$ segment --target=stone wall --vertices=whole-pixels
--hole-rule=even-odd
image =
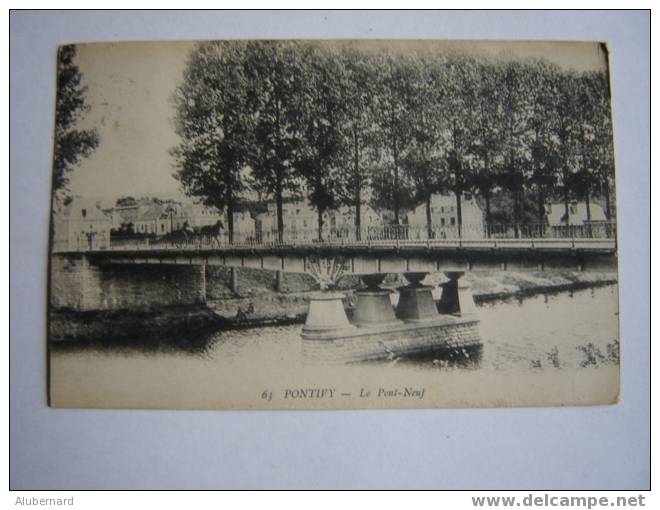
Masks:
[[[209,265],[206,272],[207,288],[207,299],[211,300],[228,299],[240,296],[251,296],[266,292],[277,292],[277,276],[276,271],[264,269],[242,268],[236,268],[237,286],[237,293],[233,292],[230,287],[230,268],[222,266],[213,266]],[[318,289],[318,285],[312,277],[306,274],[283,273],[279,291],[283,293],[308,292]]]
[[[89,257],[83,254],[53,254],[51,264],[51,278],[50,303],[56,309],[69,309],[79,311],[132,309],[200,303],[205,302],[205,274],[202,266],[146,265],[98,265],[90,261]]]
[[[392,359],[400,355],[408,356],[430,352],[459,353],[462,349],[478,347],[482,345],[478,321],[457,319],[454,323],[445,323],[441,325],[408,324],[404,327],[393,327],[388,330],[376,327],[368,328],[357,328],[352,335],[348,333],[333,339],[319,339],[303,338],[303,354],[308,362],[321,364],[336,363],[359,362],[373,360]],[[371,330],[371,334],[365,333]]]

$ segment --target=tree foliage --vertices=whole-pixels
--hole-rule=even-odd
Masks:
[[[58,51],[57,70],[57,83],[54,152],[53,187],[54,192],[66,190],[68,182],[68,173],[79,164],[82,159],[89,156],[98,145],[99,139],[97,131],[93,129],[81,129],[77,126],[89,109],[85,95],[88,87],[82,85],[82,76],[78,67],[75,63],[76,49],[75,45],[66,45],[60,47]]]
[[[182,142],[171,151],[175,160],[176,170],[174,176],[181,182],[187,194],[199,198],[207,205],[227,210],[228,231],[230,238],[233,234],[233,214],[239,197],[245,186],[241,172],[249,161],[254,142],[252,138],[254,125],[251,113],[245,66],[245,49],[242,43],[230,41],[212,41],[199,43],[192,52],[184,73],[183,83],[178,87],[173,99],[176,110],[175,129]]]
[[[432,225],[431,198],[435,193],[452,193],[456,198],[457,226],[461,231],[461,200],[465,193],[475,193],[485,204],[486,222],[544,223],[546,201],[559,197],[567,207],[572,198],[589,202],[594,196],[605,197],[608,219],[614,183],[610,103],[607,73],[565,70],[544,60],[489,59],[457,54],[440,54],[422,50],[404,53],[386,49],[363,49],[350,43],[334,45],[296,41],[202,42],[191,55],[183,82],[175,95],[177,132],[183,141],[174,151],[178,175],[187,191],[218,207],[233,207],[246,186],[275,200],[279,235],[284,229],[282,206],[285,197],[304,195],[318,212],[319,237],[322,233],[324,213],[345,204],[353,209],[357,228],[361,226],[361,207],[366,204],[391,212],[397,225],[403,221],[406,211],[424,203],[429,233]]]

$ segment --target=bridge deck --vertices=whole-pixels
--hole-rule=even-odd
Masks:
[[[130,264],[211,265],[265,269],[296,273],[310,273],[322,258],[340,261],[344,267],[344,274],[357,274],[452,271],[487,269],[528,271],[550,269],[608,271],[616,268],[616,246],[613,240],[595,239],[587,240],[533,239],[500,240],[446,241],[447,240],[420,243],[380,242],[367,244],[357,243],[324,243],[265,245],[236,244],[228,245],[195,245],[153,244],[141,246],[120,246],[72,253],[89,255],[97,263]]]
[[[58,252],[83,252],[150,251],[195,252],[282,251],[314,250],[319,251],[343,249],[368,251],[372,249],[398,250],[405,249],[418,249],[449,250],[453,249],[468,250],[528,250],[532,249],[551,250],[581,250],[611,252],[616,250],[616,240],[605,238],[583,239],[549,238],[485,239],[448,239],[402,240],[395,239],[358,241],[330,240],[319,242],[314,241],[258,243],[242,242],[229,243],[210,238],[184,242],[163,241],[147,239],[143,241],[111,243],[107,246],[101,246],[89,248],[54,250]]]

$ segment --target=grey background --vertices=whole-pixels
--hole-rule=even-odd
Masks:
[[[59,12],[12,12],[10,30],[11,185],[10,340],[10,484],[13,489],[158,488],[593,488],[640,489],[650,486],[650,338],[649,321],[650,217],[650,15],[645,12],[376,12]],[[571,408],[320,412],[211,412],[56,410],[45,406],[45,294],[56,45],[61,43],[109,40],[204,39],[233,37],[324,37],[605,40],[611,51],[619,223],[622,372],[621,402],[615,406]]]

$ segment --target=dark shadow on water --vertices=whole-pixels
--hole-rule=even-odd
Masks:
[[[217,334],[213,331],[203,333],[197,332],[193,334],[178,331],[163,333],[160,337],[153,336],[139,339],[119,338],[115,339],[111,338],[83,340],[50,342],[51,351],[57,353],[74,353],[95,351],[99,353],[130,356],[137,353],[148,354],[177,353],[198,355],[204,357],[208,356]]]
[[[474,296],[475,303],[479,306],[486,306],[491,304],[504,303],[516,303],[521,306],[526,300],[543,296],[544,303],[547,304],[549,297],[560,295],[565,295],[570,298],[574,298],[576,293],[587,292],[588,290],[593,298],[597,288],[608,287],[618,284],[616,280],[602,280],[604,281],[584,282],[575,282],[567,284],[545,286],[541,286],[525,289],[521,289],[513,293],[509,292],[494,293],[488,294],[478,294]]]

